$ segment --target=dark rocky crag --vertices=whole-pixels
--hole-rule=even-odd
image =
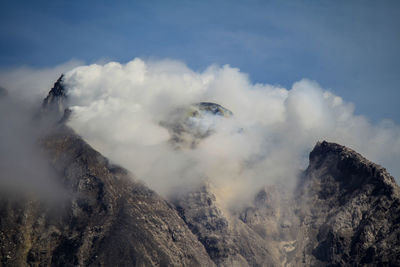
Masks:
[[[40,141],[43,149],[49,156],[49,161],[56,174],[53,178],[64,188],[65,196],[52,203],[31,195],[24,195],[13,198],[6,194],[0,195],[0,261],[3,266],[238,266],[400,266],[400,189],[385,169],[367,160],[353,150],[337,144],[325,142],[318,143],[310,154],[310,164],[301,176],[294,192],[289,192],[278,186],[265,186],[254,198],[254,202],[240,212],[230,213],[220,205],[212,185],[207,184],[168,203],[122,168],[114,165],[96,151],[64,124],[68,114],[67,96],[61,76],[44,101],[42,116],[57,117],[56,123]]]
[[[341,145],[325,142],[318,143],[310,155],[310,164],[303,177],[296,196],[298,206],[295,214],[300,218],[300,230],[297,238],[298,244],[298,252],[295,259],[305,265],[324,266],[374,266],[378,265],[391,266],[398,266],[400,262],[400,190],[393,177],[382,167],[369,161],[351,149]]]

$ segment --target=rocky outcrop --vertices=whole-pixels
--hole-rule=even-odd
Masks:
[[[64,75],[61,75],[55,83],[45,99],[43,99],[41,112],[38,117],[40,118],[44,118],[49,121],[53,122],[59,122],[63,123],[67,121],[71,113],[71,111],[68,106],[67,91],[64,84]]]
[[[400,199],[399,188],[392,176],[388,174],[384,168],[367,160],[356,152],[344,146],[325,142],[318,143],[310,155],[310,163],[301,180],[295,196],[297,204],[296,215],[300,221],[296,252],[295,262],[308,266],[365,266],[388,265],[396,266],[400,264]]]
[[[59,105],[59,108],[61,112],[63,112],[65,108],[63,102],[66,101],[67,95],[66,90],[64,84],[64,75],[61,75],[57,80],[54,85],[53,87],[49,92],[47,96],[43,101],[43,107],[47,107],[55,105]]]

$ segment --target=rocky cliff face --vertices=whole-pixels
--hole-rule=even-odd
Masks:
[[[395,265],[400,264],[400,193],[399,188],[394,179],[382,167],[367,160],[353,150],[337,144],[323,142],[318,143],[310,155],[310,164],[302,178],[295,197],[298,203],[296,213],[300,221],[300,230],[297,239],[298,245],[295,259],[305,265],[358,266]]]
[[[164,200],[122,168],[111,164],[63,123],[69,114],[65,104],[66,97],[61,76],[43,103],[44,114],[56,113],[56,123],[40,141],[55,174],[53,178],[63,189],[63,196],[53,203],[31,195],[25,194],[15,197],[3,193],[0,197],[0,260],[2,266],[234,266],[400,266],[400,189],[385,169],[367,160],[353,150],[337,144],[325,142],[318,143],[310,154],[310,163],[299,179],[298,185],[293,192],[278,186],[266,186],[254,197],[254,201],[242,210],[233,212],[225,209],[219,202],[212,185],[205,184],[170,201]]]

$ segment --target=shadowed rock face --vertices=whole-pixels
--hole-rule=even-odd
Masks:
[[[65,123],[69,118],[71,114],[71,110],[69,108],[68,103],[67,90],[64,84],[64,75],[61,75],[56,82],[53,87],[49,92],[47,96],[42,103],[42,107],[40,117],[44,117],[46,120],[51,121],[55,123]]]
[[[67,95],[66,90],[63,83],[64,75],[61,75],[54,85],[52,89],[49,92],[47,96],[43,101],[42,105],[44,109],[48,112],[52,112],[55,111],[59,112],[63,115],[65,108],[66,110],[66,105],[65,103],[67,99]]]
[[[300,219],[300,233],[297,238],[299,242],[296,260],[306,265],[346,265],[351,266],[358,265],[363,266],[368,265],[375,266],[379,264],[390,265],[400,265],[400,197],[399,188],[393,177],[388,174],[384,168],[367,160],[353,150],[337,144],[325,142],[318,143],[310,155],[310,165],[305,172],[295,196],[298,204],[296,214]]]
[[[219,202],[212,185],[206,184],[188,193],[177,196],[172,202],[165,201],[122,168],[111,164],[63,123],[68,117],[66,93],[61,76],[44,101],[42,116],[55,113],[56,124],[40,142],[56,174],[53,179],[64,188],[63,196],[51,202],[31,195],[12,196],[0,195],[0,266],[238,266],[400,266],[400,188],[384,168],[369,161],[354,151],[341,145],[325,142],[318,143],[310,154],[310,163],[299,179],[298,185],[292,193],[279,186],[266,186],[254,197],[254,201],[241,211],[232,212],[224,209]],[[233,114],[217,104],[209,103],[200,103],[189,108],[189,113],[179,113],[184,123],[190,123],[185,119],[206,116],[228,117]]]

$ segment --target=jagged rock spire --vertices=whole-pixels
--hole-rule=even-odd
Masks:
[[[58,79],[43,102],[43,107],[47,107],[50,105],[54,105],[55,102],[59,103],[65,99],[66,97],[66,92],[64,84],[63,85],[64,74],[62,74]]]
[[[67,120],[71,112],[66,103],[67,97],[66,88],[64,82],[64,74],[62,74],[55,83],[51,90],[49,92],[47,96],[44,100],[42,104],[43,109],[47,113],[51,113],[57,117],[59,122],[63,122]]]

